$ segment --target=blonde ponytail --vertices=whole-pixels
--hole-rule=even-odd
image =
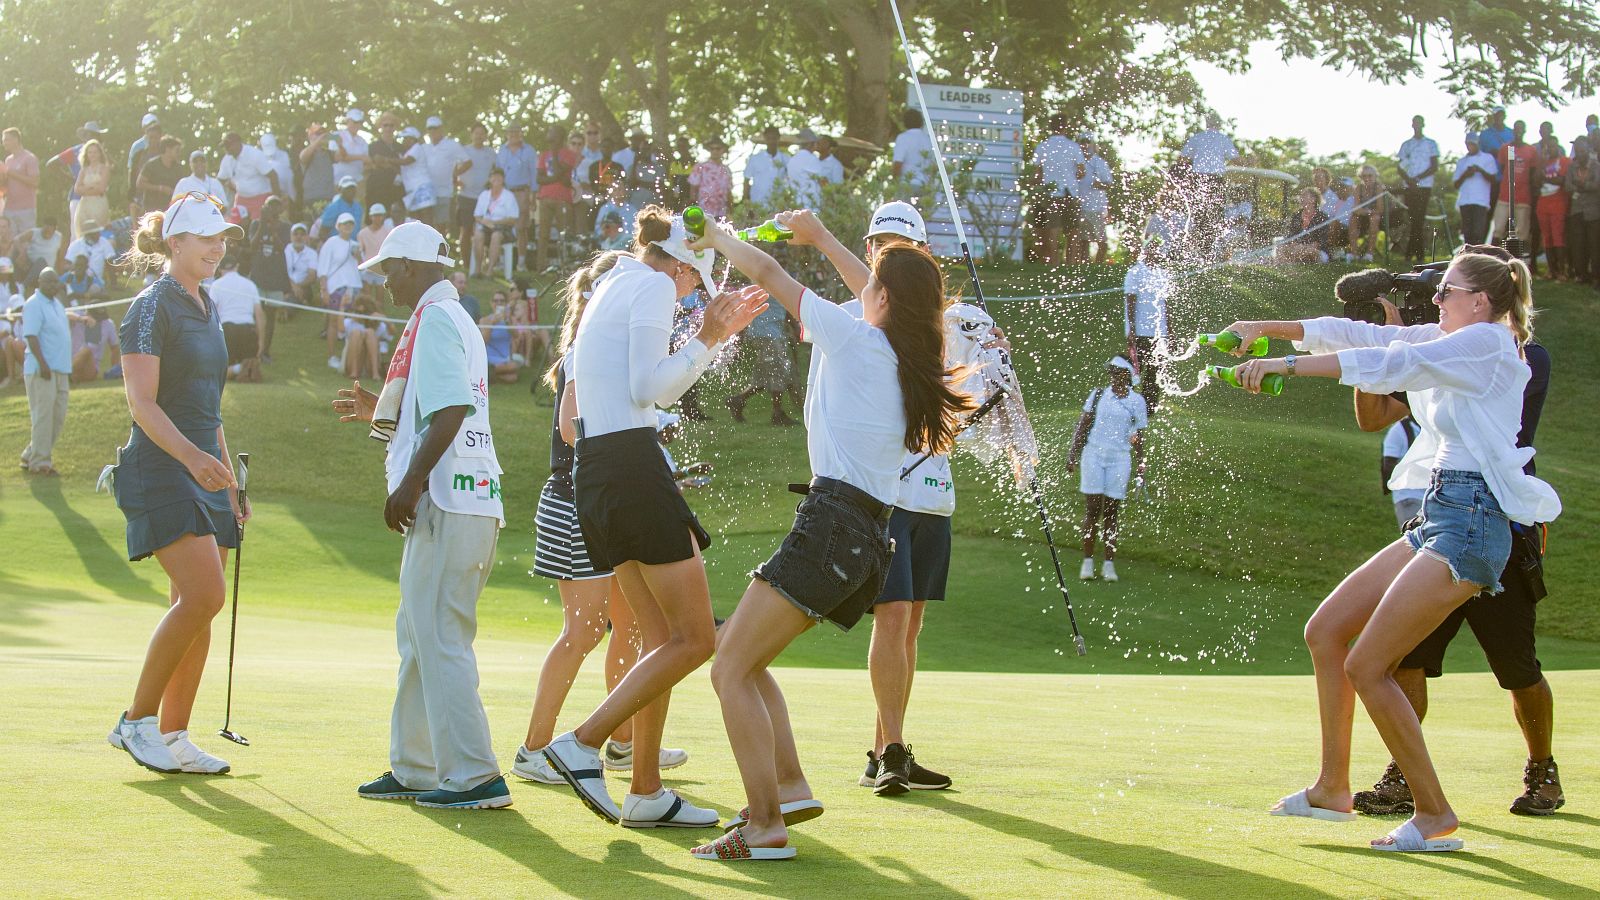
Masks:
[[[1524,260],[1514,258],[1509,265],[1512,280],[1515,286],[1515,294],[1508,311],[1510,324],[1519,348],[1533,339],[1533,320],[1536,316],[1531,289],[1532,275]]]
[[[164,225],[164,210],[153,210],[145,214],[139,221],[137,230],[133,237],[132,247],[119,258],[118,263],[129,268],[135,275],[163,268],[170,259],[170,249],[162,236]]]
[[[591,291],[594,283],[605,273],[614,267],[619,258],[627,254],[622,251],[606,251],[595,256],[588,265],[577,269],[567,280],[563,294],[564,311],[556,351],[552,363],[545,374],[544,380],[553,392],[556,388],[558,373],[564,359],[570,350],[589,299],[586,295]]]
[[[1482,253],[1463,253],[1452,262],[1452,267],[1458,270],[1471,288],[1486,293],[1495,319],[1506,317],[1519,347],[1532,340],[1535,312],[1532,295],[1532,273],[1522,260],[1514,258],[1505,260]]]

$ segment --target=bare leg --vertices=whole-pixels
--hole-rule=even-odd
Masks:
[[[1424,720],[1428,709],[1428,697],[1426,673],[1421,668],[1397,668],[1393,674],[1395,680],[1405,694],[1410,705],[1417,715],[1419,723]]]
[[[1345,671],[1411,789],[1416,809],[1413,821],[1425,838],[1447,835],[1459,824],[1447,801],[1428,754],[1418,718],[1392,673],[1399,661],[1456,608],[1481,590],[1481,585],[1454,581],[1446,564],[1430,556],[1417,554],[1408,562],[1389,587],[1345,660]],[[1389,842],[1385,837],[1374,845]]]
[[[176,598],[152,635],[131,704],[126,713],[129,720],[155,715],[176,674],[184,664],[191,648],[203,634],[208,634],[210,622],[223,607],[226,591],[220,552],[213,536],[187,535],[156,551],[155,555],[170,579]],[[187,710],[181,718],[187,719]]]
[[[722,709],[729,740],[745,788],[750,815],[742,833],[749,846],[780,847],[787,845],[787,832],[781,816],[776,751],[778,728],[787,729],[787,709],[781,709],[785,722],[780,726],[774,720],[774,710],[766,705],[761,688],[770,663],[790,642],[814,623],[764,581],[753,579],[725,628],[711,675]]]
[[[777,682],[770,672],[764,669],[756,678],[756,684],[772,725],[775,769],[778,780],[778,798],[781,803],[813,798],[813,793],[806,779],[799,760],[797,748],[788,714],[786,701]]]
[[[1354,807],[1349,781],[1351,731],[1355,694],[1344,669],[1350,642],[1360,634],[1392,581],[1413,555],[1403,537],[1381,550],[1348,577],[1323,602],[1307,623],[1305,637],[1314,665],[1321,725],[1321,769],[1317,780],[1308,790],[1308,798],[1313,806],[1347,812]]]
[[[1086,514],[1082,527],[1082,535],[1083,555],[1086,559],[1093,556],[1098,525],[1101,515],[1101,495],[1084,495],[1086,506]]]
[[[1118,519],[1121,501],[1107,497],[1103,502],[1104,536],[1103,540],[1105,551],[1104,557],[1107,562],[1114,561],[1117,542],[1119,534]]]
[[[907,665],[904,698],[901,717],[903,726],[905,710],[908,706],[917,666],[917,642],[923,623],[923,616],[927,603],[923,601],[916,601],[911,604],[910,618],[906,630],[906,651]]]
[[[907,633],[912,607],[919,606],[906,599],[879,603],[875,606],[869,654],[869,673],[877,708],[877,735],[874,750],[881,755],[885,746],[892,743],[904,744],[903,719],[907,701],[906,691],[909,680],[909,661],[906,656]]]
[[[191,715],[208,656],[211,629],[208,621],[198,634],[175,670],[161,699],[160,730],[165,733],[188,729]],[[219,555],[224,576],[227,570],[228,549],[219,547]],[[177,586],[173,585],[169,590],[170,606],[178,602]]]
[[[340,335],[341,317],[337,314],[330,314],[327,321],[326,332],[328,354],[331,358],[339,356],[338,344]]]
[[[604,632],[605,610],[613,578],[578,581],[561,581],[558,587],[563,609],[563,629],[547,653],[538,680],[529,727],[524,746],[526,750],[538,750],[550,744],[557,717],[584,660],[599,643]]]
[[[1553,695],[1548,681],[1542,677],[1540,681],[1529,687],[1511,691],[1515,715],[1528,747],[1529,760],[1540,761],[1552,756],[1553,709]]]
[[[614,578],[610,580],[608,607],[612,628],[607,647],[605,663],[605,676],[608,692],[613,691],[636,663],[640,654],[640,633],[631,610]],[[625,722],[612,733],[611,739],[621,742],[631,742],[633,737],[632,719]]]

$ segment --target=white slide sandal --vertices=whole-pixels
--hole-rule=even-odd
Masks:
[[[1372,849],[1377,851],[1394,852],[1451,852],[1463,849],[1464,841],[1458,838],[1446,837],[1425,839],[1413,821],[1409,820],[1389,833],[1390,844],[1373,844]]]
[[[1302,817],[1328,821],[1352,821],[1358,818],[1354,812],[1345,812],[1312,806],[1308,798],[1308,790],[1302,790],[1294,794],[1282,798],[1277,808],[1268,811],[1272,816]]]
[[[810,821],[821,816],[824,810],[822,803],[815,799],[804,799],[780,804],[780,812],[786,827]],[[749,813],[748,806],[740,811],[736,817],[725,826],[725,832],[746,826]]]

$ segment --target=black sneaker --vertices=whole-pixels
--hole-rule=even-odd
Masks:
[[[917,763],[911,746],[907,745],[906,749],[908,762],[908,786],[914,790],[942,790],[951,787],[952,781],[949,777],[925,768]]]
[[[879,796],[898,796],[910,791],[909,782],[909,753],[903,744],[894,743],[886,746],[878,762],[878,771],[874,785],[874,793]]]
[[[1391,761],[1380,779],[1371,790],[1356,792],[1353,798],[1354,810],[1367,815],[1381,816],[1414,813],[1415,809],[1409,785],[1396,763]]]
[[[879,766],[878,758],[874,751],[870,750],[867,753],[868,761],[864,773],[858,781],[859,786],[871,788],[875,787]]]
[[[1528,816],[1547,816],[1564,806],[1565,800],[1560,784],[1558,771],[1553,756],[1541,761],[1529,761],[1525,768],[1524,782],[1526,787],[1525,793],[1514,800],[1510,808],[1510,813]],[[1547,785],[1554,786],[1555,797],[1548,796],[1540,790]]]
[[[387,771],[375,779],[358,787],[358,793],[362,798],[385,800],[414,800],[425,792],[406,787],[392,773]]]

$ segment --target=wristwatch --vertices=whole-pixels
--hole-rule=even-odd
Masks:
[[[1284,357],[1287,376],[1293,376],[1296,374],[1296,357],[1293,353]]]

